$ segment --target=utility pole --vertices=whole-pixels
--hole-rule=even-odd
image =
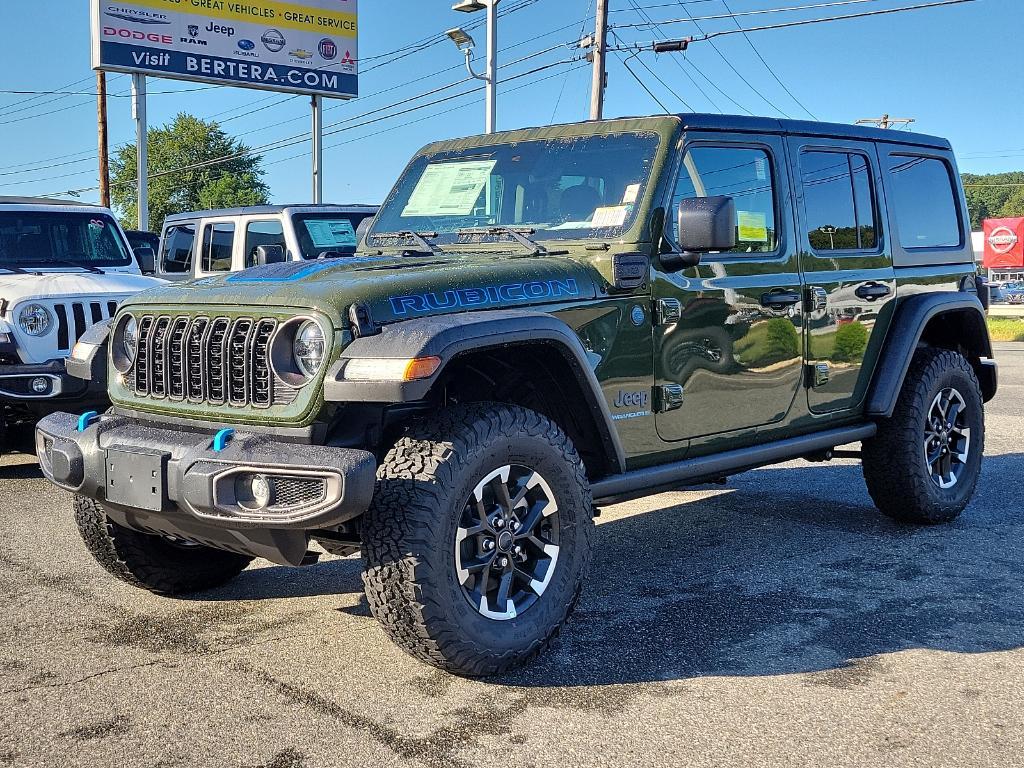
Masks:
[[[99,165],[100,204],[105,207],[110,207],[109,168],[106,93],[106,83],[105,72],[101,70],[96,72],[97,88],[98,151]]]
[[[879,118],[868,118],[855,120],[857,125],[873,125],[883,129],[887,129],[895,125],[910,125],[916,121],[912,118],[891,118],[887,112]]]
[[[132,113],[136,123],[137,163],[138,229],[145,231],[149,231],[148,180],[148,140],[146,108],[146,82],[145,75],[136,73],[131,76]]]
[[[608,14],[608,0],[597,0],[596,11],[596,25],[593,43],[592,58],[593,65],[590,116],[590,120],[599,120],[603,118],[604,100],[607,78],[606,63],[606,49]]]

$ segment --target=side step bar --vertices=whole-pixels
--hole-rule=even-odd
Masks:
[[[595,502],[607,504],[632,498],[659,490],[666,490],[686,484],[696,484],[754,468],[781,462],[849,443],[858,442],[873,437],[877,430],[877,425],[870,423],[850,427],[838,428],[702,457],[687,459],[669,464],[635,470],[607,477],[592,484],[592,491]]]

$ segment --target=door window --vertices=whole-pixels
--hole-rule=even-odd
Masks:
[[[246,227],[246,236],[244,248],[245,260],[245,269],[255,265],[255,253],[258,246],[265,245],[280,245],[282,249],[287,250],[282,221],[275,219],[274,220],[250,221]]]
[[[890,171],[893,184],[895,211],[901,245],[905,249],[918,248],[956,247],[962,244],[961,226],[949,166],[941,159],[906,155],[893,156]]]
[[[817,251],[875,251],[878,241],[870,167],[865,156],[857,153],[809,151],[802,154],[800,162],[810,247]]]
[[[734,198],[736,209],[737,244],[731,253],[772,253],[779,246],[775,215],[776,207],[771,161],[767,152],[759,148],[696,146],[687,150],[673,197],[672,207],[668,215],[667,231],[672,241],[677,241],[675,210],[683,199],[724,195]]]
[[[232,263],[232,254],[235,226],[233,222],[223,222],[209,225],[204,229],[202,249],[202,268],[204,272],[230,271]]]
[[[190,273],[192,264],[192,257],[196,227],[194,223],[185,223],[169,227],[164,236],[161,256],[162,270],[166,273]]]

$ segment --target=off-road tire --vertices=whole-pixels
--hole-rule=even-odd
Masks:
[[[980,385],[970,363],[958,353],[944,349],[922,348],[914,354],[892,417],[880,422],[877,436],[863,442],[863,471],[869,493],[878,509],[885,515],[901,522],[920,524],[935,524],[949,522],[957,518],[970,501],[978,481],[984,447],[984,412]],[[966,407],[964,411],[971,430],[968,457],[960,477],[953,487],[944,490],[933,481],[924,450],[924,437],[929,411],[936,396],[947,388],[954,388],[963,398]]]
[[[160,595],[170,596],[201,591],[221,585],[238,575],[252,561],[250,557],[198,545],[183,547],[160,536],[142,533],[123,527],[108,518],[101,504],[87,497],[76,495],[74,501],[75,520],[87,549],[106,570],[124,582]]]
[[[529,409],[498,403],[474,403],[446,408],[434,416],[414,424],[389,452],[378,470],[374,500],[362,523],[365,561],[364,588],[372,612],[395,643],[419,660],[454,673],[474,678],[498,674],[524,664],[545,650],[557,635],[579,597],[589,566],[594,529],[592,496],[582,462],[568,436],[550,419]],[[557,499],[560,531],[558,562],[549,586],[534,603],[513,619],[498,621],[481,615],[463,592],[456,571],[454,549],[459,520],[477,483],[496,468],[515,462],[543,475]]]

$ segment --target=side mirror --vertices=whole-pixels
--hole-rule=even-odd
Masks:
[[[253,261],[253,266],[261,266],[271,264],[280,263],[286,261],[286,253],[284,247],[277,244],[271,245],[262,245],[256,246]]]
[[[155,274],[157,270],[156,263],[156,252],[150,245],[141,245],[132,250],[139,265],[140,271],[144,274]]]
[[[736,210],[733,198],[726,196],[713,196],[681,199],[677,212],[677,236],[680,252],[661,255],[662,265],[671,272],[700,264],[701,253],[730,250],[736,246]]]

